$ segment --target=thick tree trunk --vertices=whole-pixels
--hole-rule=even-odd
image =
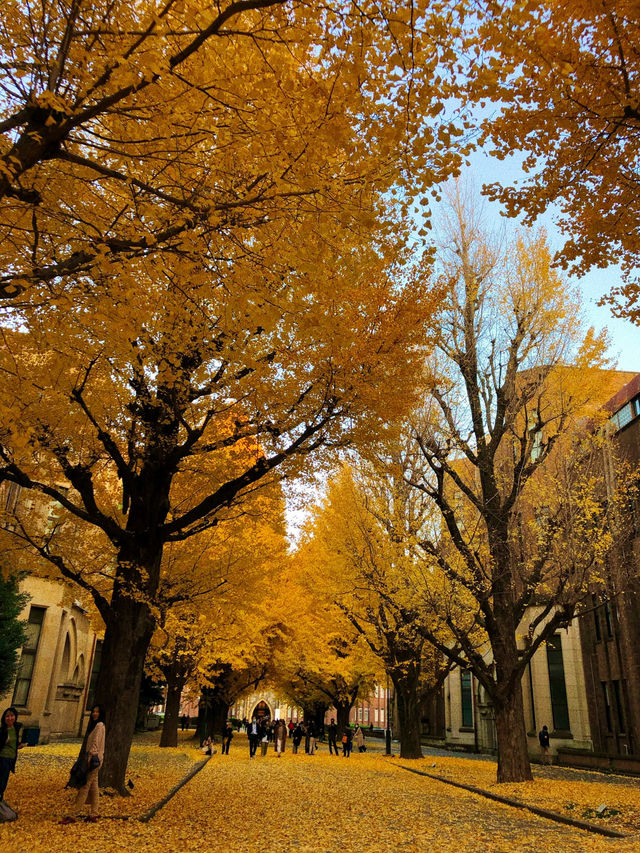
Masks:
[[[494,708],[498,745],[498,761],[497,782],[520,782],[532,780],[532,776],[528,751],[521,684],[518,682],[514,691],[501,702],[494,704]]]
[[[349,724],[349,718],[352,705],[349,701],[335,702],[336,717],[336,721],[338,732],[339,739]]]
[[[113,788],[123,795],[128,794],[125,783],[128,758],[135,727],[140,689],[146,654],[154,629],[154,619],[147,604],[120,593],[116,589],[112,599],[111,614],[106,626],[101,667],[96,686],[96,703],[104,706],[106,713],[106,745],[104,761],[99,774],[100,786]]]
[[[165,707],[165,713],[160,742],[160,747],[176,747],[178,744],[178,731],[180,700],[185,681],[185,678],[175,677],[169,671],[167,685],[167,693]]]
[[[222,733],[228,717],[229,703],[218,696],[215,688],[203,688],[199,708],[198,722],[196,731],[200,744],[209,736],[218,740],[221,739]]]
[[[398,716],[400,743],[400,757],[407,759],[418,759],[423,757],[421,746],[421,706],[419,696],[419,690],[420,666],[411,665],[400,676],[393,672],[390,673],[395,689]]]
[[[317,737],[320,738],[324,735],[324,720],[326,713],[327,709],[327,705],[320,705],[315,708],[314,723],[315,729]]]
[[[207,709],[206,732],[206,736],[209,736],[217,740],[221,739],[222,734],[228,715],[229,707],[229,703],[219,698],[215,698]]]

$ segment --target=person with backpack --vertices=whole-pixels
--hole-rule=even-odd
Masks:
[[[17,722],[18,716],[17,710],[13,706],[5,709],[0,722],[0,821],[15,820],[18,814],[9,807],[4,800],[4,795],[11,772],[15,773],[15,768],[18,752],[24,745],[21,739],[21,724]]]

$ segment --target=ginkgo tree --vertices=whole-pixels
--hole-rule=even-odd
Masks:
[[[524,213],[529,224],[553,202],[558,205],[560,224],[567,238],[560,259],[580,272],[621,262],[627,281],[613,292],[619,311],[637,324],[640,320],[637,271],[640,254],[640,208],[637,193],[640,139],[640,16],[633,0],[510,0],[503,2],[480,0],[476,7],[480,15],[479,25],[470,32],[471,81],[465,95],[480,103],[494,102],[495,108],[487,111],[483,129],[495,154],[500,158],[522,151],[526,174],[520,186],[510,186],[504,181],[488,186],[489,195],[504,202],[508,214]]]
[[[603,478],[598,473],[599,435],[594,431],[600,406],[631,376],[605,369],[606,339],[582,328],[577,298],[551,266],[551,256],[542,236],[522,236],[500,249],[491,243],[458,192],[452,196],[449,226],[441,243],[440,270],[449,287],[431,369],[426,372],[424,401],[411,430],[420,452],[404,475],[409,485],[431,499],[441,519],[420,541],[427,565],[436,566],[447,579],[453,597],[467,605],[464,621],[454,618],[448,608],[438,607],[434,612],[450,635],[448,643],[431,628],[421,626],[426,638],[460,666],[471,668],[492,701],[498,741],[498,781],[520,781],[531,778],[524,721],[521,679],[528,661],[558,628],[568,624],[598,575],[611,543],[616,500],[603,500]],[[478,631],[484,632],[486,647],[478,646]]]
[[[405,470],[396,461],[403,454],[398,445],[391,442],[392,448],[377,446],[378,456],[366,463],[362,460],[354,467],[345,465],[329,483],[325,498],[316,509],[306,537],[300,546],[300,559],[323,576],[323,594],[341,613],[367,644],[393,682],[397,706],[401,758],[421,758],[422,708],[427,698],[440,689],[451,666],[450,661],[426,641],[421,624],[428,621],[437,630],[425,601],[436,594],[437,572],[425,573],[416,542],[416,535],[432,522],[433,506],[410,488],[403,477]],[[412,453],[411,441],[406,441],[405,453]],[[396,465],[389,464],[395,455]]]
[[[204,264],[177,259],[172,267],[159,256],[138,260],[136,288],[123,293],[119,279],[105,278],[86,291],[63,292],[45,305],[12,309],[18,329],[3,329],[0,396],[2,431],[0,477],[60,505],[64,517],[77,525],[71,537],[39,542],[40,553],[92,595],[106,627],[102,667],[95,695],[109,707],[104,780],[121,789],[133,726],[137,691],[148,644],[158,621],[158,594],[164,545],[199,535],[233,516],[248,493],[278,477],[298,474],[316,452],[373,434],[382,410],[401,411],[412,397],[412,364],[435,298],[419,269],[415,282],[403,271],[404,249],[379,242],[356,250],[350,233],[320,228],[317,242],[307,243],[291,223],[285,236],[275,227],[272,263],[260,269],[249,256],[216,271],[214,258],[204,278]],[[65,542],[93,543],[94,562],[65,558]],[[344,257],[333,255],[338,243],[344,246]]]
[[[272,664],[274,684],[310,717],[322,721],[326,710],[330,707],[334,709],[336,722],[340,735],[349,724],[350,713],[356,702],[369,696],[381,673],[380,663],[334,602],[330,583],[323,564],[310,562],[307,548],[300,546],[292,558],[286,574],[282,579],[277,595],[279,610],[283,613],[282,641]]]
[[[370,437],[382,415],[403,411],[413,392],[411,375],[434,299],[421,258],[411,271],[409,204],[459,166],[462,130],[440,115],[451,87],[445,66],[455,60],[456,17],[437,7],[338,3],[317,10],[303,3],[249,0],[204,9],[196,2],[76,2],[6,5],[0,33],[3,70],[0,261],[9,308],[3,313],[0,397],[0,477],[60,505],[63,522],[76,525],[68,540],[93,553],[87,562],[58,538],[27,531],[31,547],[93,596],[106,628],[97,696],[107,707],[107,751],[100,778],[122,791],[144,658],[160,615],[158,594],[164,548],[222,524],[247,493],[276,477],[296,475],[319,450]]]

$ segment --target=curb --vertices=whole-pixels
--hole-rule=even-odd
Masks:
[[[156,814],[160,810],[174,797],[176,793],[192,779],[210,761],[210,756],[193,766],[183,778],[159,801],[155,804],[146,812],[136,819],[143,823],[149,822]]]
[[[467,791],[497,802],[516,808],[526,810],[538,816],[596,834],[611,838],[624,839],[634,837],[630,834],[604,827],[585,821],[578,820],[561,814],[515,800],[469,785],[449,780],[439,776],[402,765],[397,765],[402,769]]]

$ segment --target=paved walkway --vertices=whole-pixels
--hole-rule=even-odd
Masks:
[[[626,853],[639,850],[637,840],[611,841],[479,798],[428,778],[415,776],[374,754],[354,755],[349,759],[329,755],[326,749],[313,756],[286,754],[279,760],[271,750],[266,757],[250,760],[241,737],[236,739],[229,757],[218,754],[151,822],[159,836],[172,832],[172,841],[192,850],[208,840],[212,849],[241,853],[295,851],[311,853],[344,853],[368,851],[431,851],[437,853],[537,853],[550,849],[563,853],[613,850]]]

